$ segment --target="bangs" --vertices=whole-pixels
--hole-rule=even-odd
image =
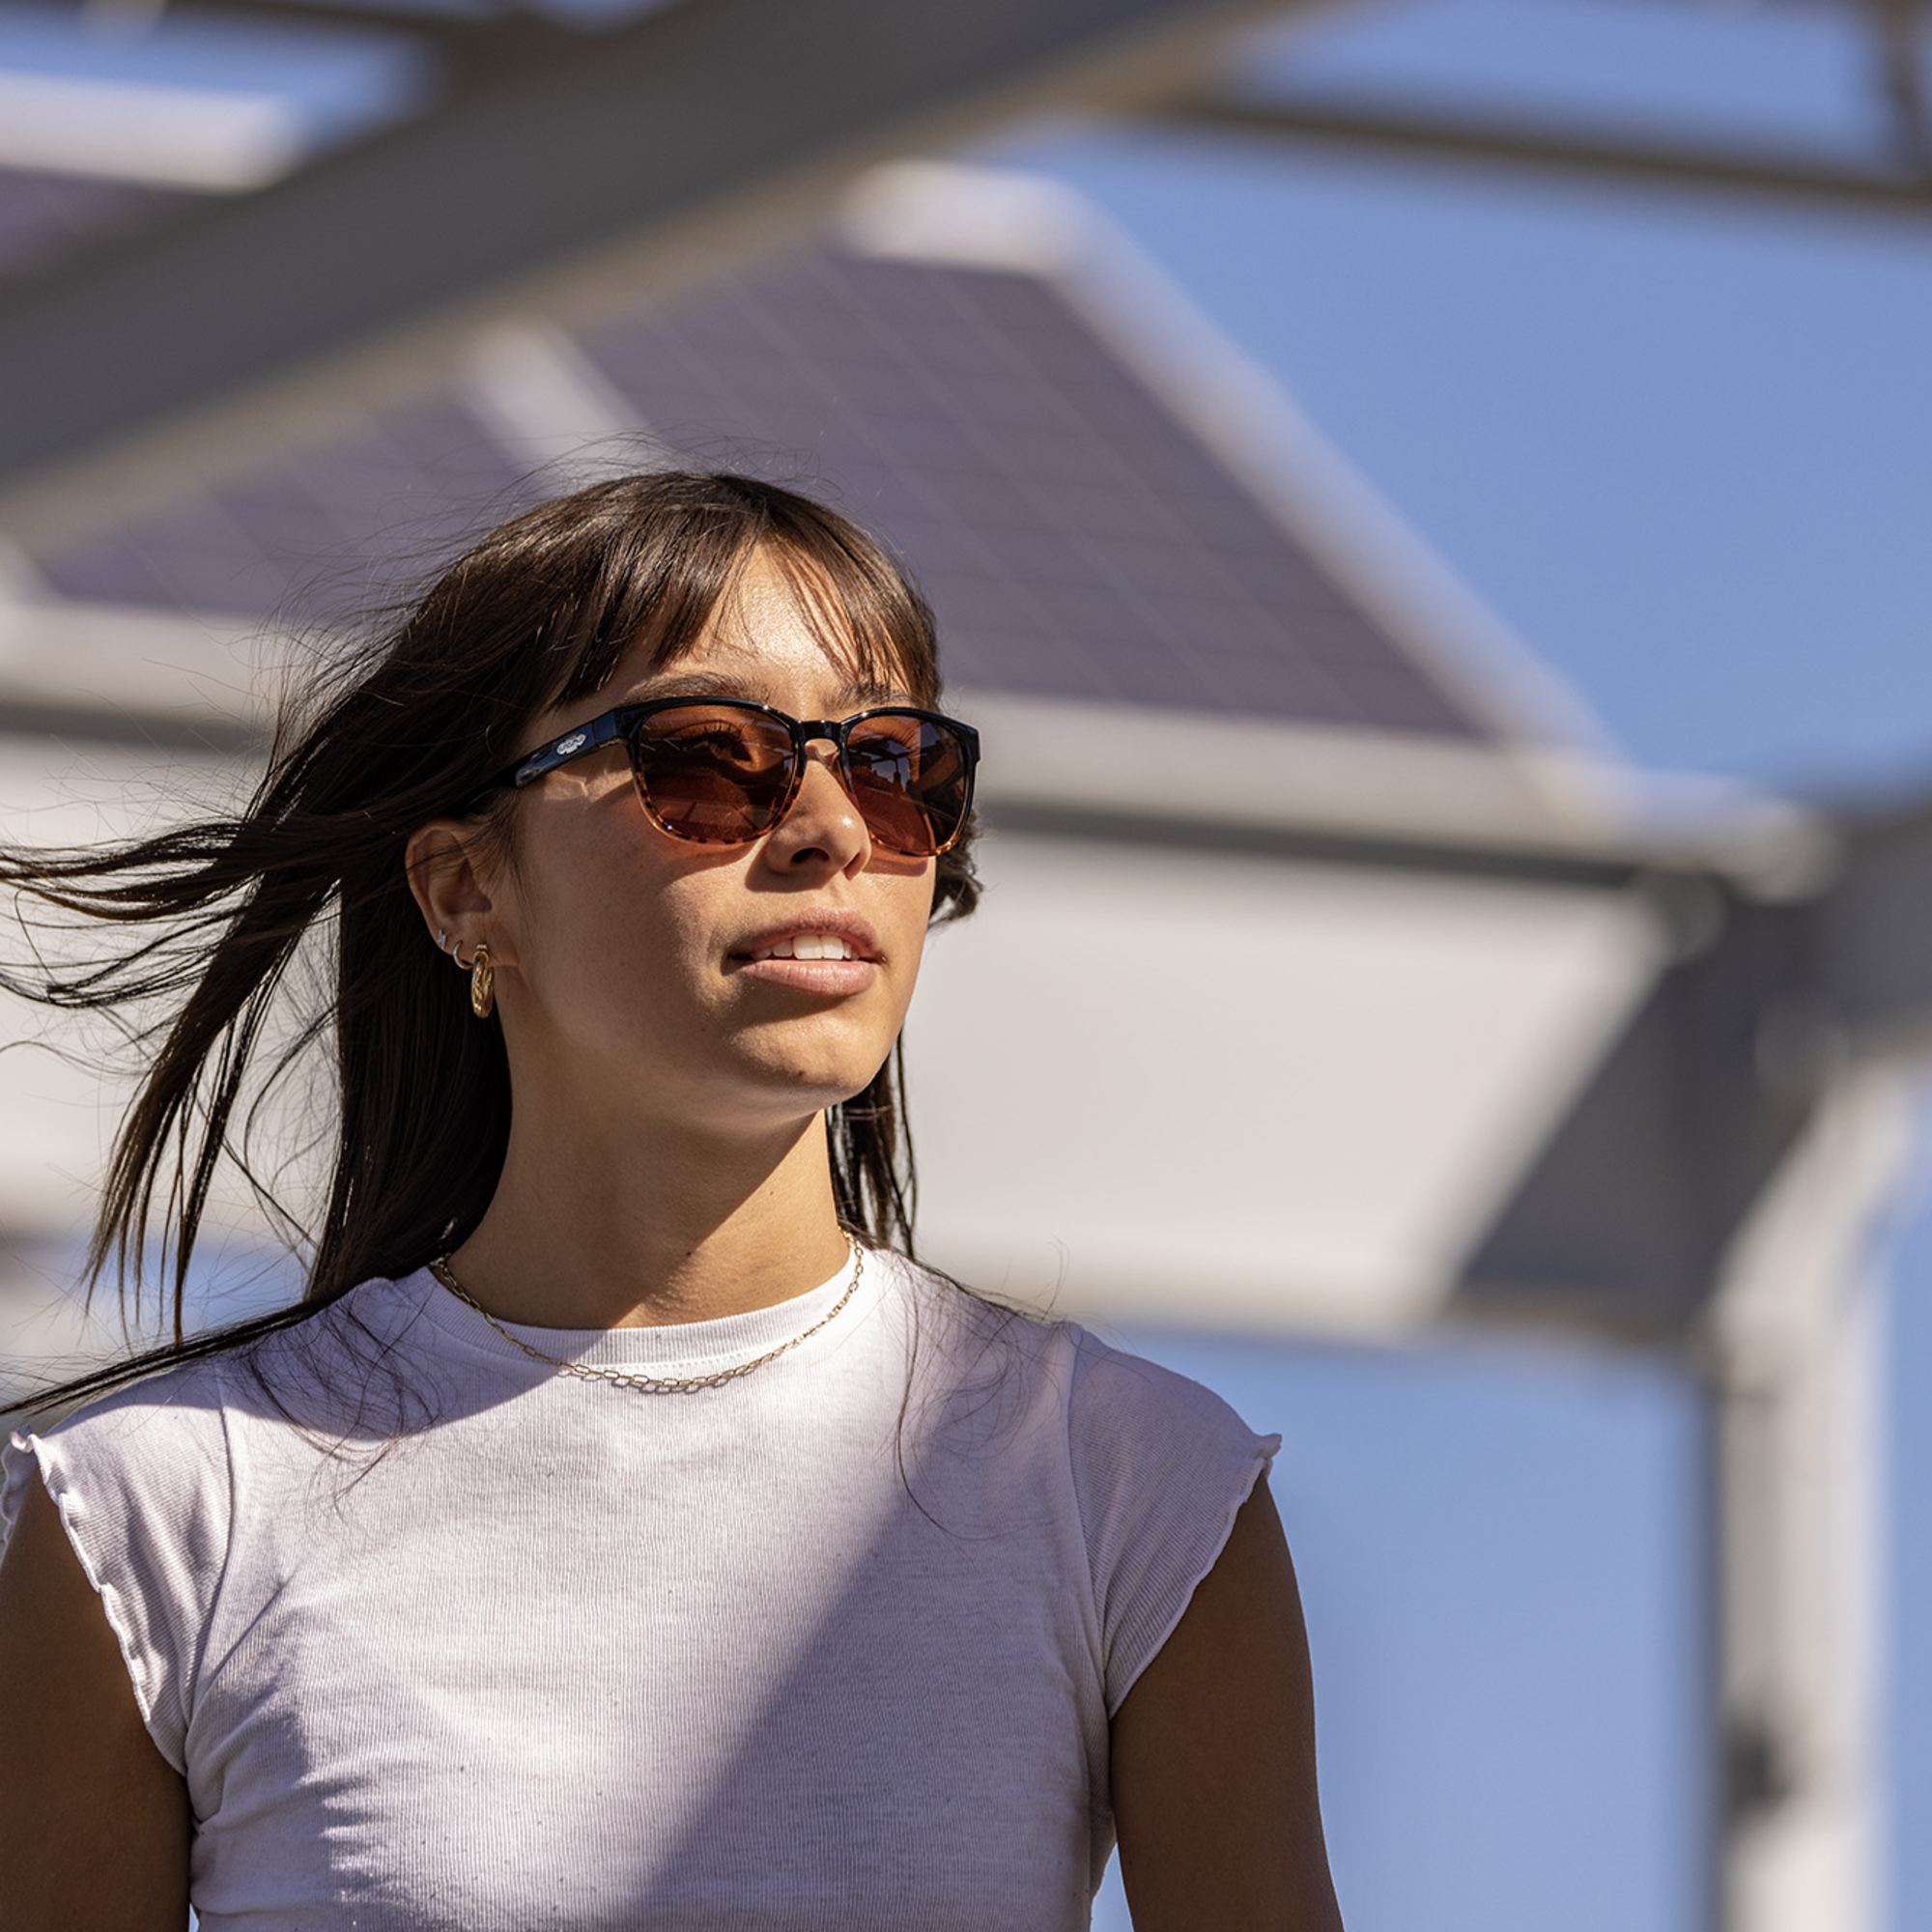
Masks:
[[[774,531],[746,546],[734,565],[732,580],[713,610],[728,620],[741,575],[758,555],[774,564],[789,591],[795,611],[816,643],[853,690],[902,696],[924,707],[937,700],[936,660],[929,619],[895,572],[867,571],[864,557],[797,543],[790,532]],[[695,636],[680,650],[664,648],[653,653],[653,667],[671,664],[696,644]]]
[[[752,485],[740,497],[731,478],[716,478],[704,501],[653,505],[656,515],[576,535],[585,568],[576,573],[578,595],[560,597],[556,634],[548,639],[554,669],[547,708],[591,696],[608,684],[627,656],[641,645],[651,669],[671,666],[695,651],[721,611],[727,608],[753,554],[762,554],[778,566],[812,637],[856,686],[904,692],[914,703],[930,708],[939,697],[936,629],[927,603],[878,544],[835,512],[769,485]]]

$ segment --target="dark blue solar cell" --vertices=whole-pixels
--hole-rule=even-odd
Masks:
[[[529,494],[518,468],[474,419],[453,405],[437,404],[398,412],[378,424],[361,424],[103,534],[44,552],[35,558],[43,577],[64,595],[88,601],[144,603],[171,610],[314,621],[346,617],[391,600],[433,572],[462,542],[523,505]]]
[[[1484,732],[1459,696],[1350,593],[1284,520],[1104,342],[1051,282],[1032,274],[799,251],[670,304],[583,331],[584,355],[658,442],[700,466],[741,469],[798,485],[846,509],[898,549],[938,608],[952,678],[963,686],[1458,736]],[[517,466],[455,405],[437,403],[367,425],[99,540],[40,560],[68,594],[215,610],[343,611],[522,499]]]

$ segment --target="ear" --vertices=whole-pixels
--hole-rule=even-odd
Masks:
[[[410,837],[404,857],[410,888],[432,936],[446,951],[451,944],[470,948],[480,941],[489,940],[496,954],[501,938],[490,930],[489,917],[495,906],[480,870],[477,852],[479,827],[472,821],[449,818],[430,821]]]

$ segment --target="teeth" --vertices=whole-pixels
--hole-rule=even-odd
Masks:
[[[761,958],[832,959],[844,960],[856,957],[853,949],[842,937],[830,934],[803,933],[777,942],[768,949],[761,949],[755,956]]]

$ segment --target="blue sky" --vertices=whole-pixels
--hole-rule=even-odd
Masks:
[[[1275,1347],[1139,1331],[1117,1338],[1217,1388],[1256,1424],[1284,1435],[1272,1487],[1296,1553],[1318,1672],[1319,1743],[1330,1854],[1351,1932],[1690,1932],[1700,1921],[1705,1804],[1693,1576],[1698,1565],[1697,1409],[1683,1379],[1637,1363],[1564,1351],[1432,1349],[1398,1354]],[[1128,1923],[1113,1878],[1094,1923],[1108,1932]]]
[[[1842,799],[1932,786],[1932,226],[1326,156],[1243,141],[1092,128],[1047,130],[999,143],[999,157],[1050,170],[1107,208],[1298,400],[1330,439],[1576,690],[1633,758]],[[1705,1913],[1700,1424],[1689,1385],[1665,1366],[1438,1348],[1393,1359],[1141,1334],[1125,1339],[1212,1384],[1287,1441],[1275,1484],[1299,1554],[1318,1661],[1330,1837],[1351,1932],[1565,1927],[1565,1932],[1690,1932]],[[1442,0],[1353,12],[1257,66],[1269,84],[1523,106],[1842,155],[1870,137],[1867,51],[1829,15],[1653,9],[1582,0]],[[1932,1214],[1918,1213],[1890,1270],[1894,1813],[1913,1818],[1932,1792],[1932,1675],[1908,1637],[1932,1612],[1932,1542],[1920,1529],[1931,1486]],[[1932,1918],[1932,1861],[1901,1830],[1893,1857],[1893,1924]],[[1126,1923],[1111,1890],[1096,1923]]]
[[[1099,135],[1008,150],[1043,162],[1109,208],[1257,357],[1281,374],[1326,435],[1584,696],[1629,753],[1648,764],[1726,772],[1802,787],[1862,788],[1932,768],[1932,230],[1846,217],[1831,222],[1758,210],[1299,156],[1243,143]]]

